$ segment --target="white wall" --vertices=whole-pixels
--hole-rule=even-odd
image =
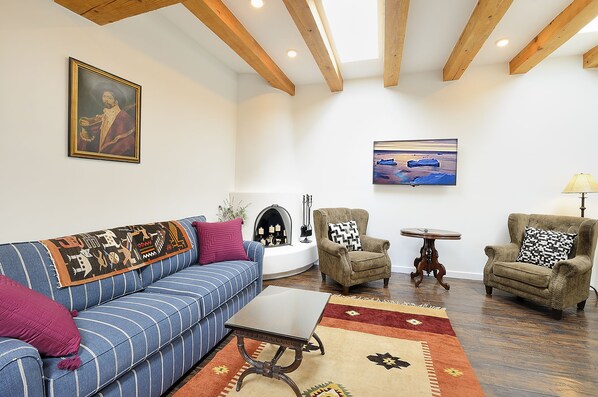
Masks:
[[[0,20],[0,243],[53,237],[128,224],[172,219],[204,213],[213,220],[218,206],[234,187],[234,169],[236,118],[236,75],[155,13],[131,18],[105,26],[99,26],[48,0],[3,1]],[[68,63],[70,56],[142,85],[141,130],[141,165],[67,157]]]
[[[290,108],[287,104],[275,106],[270,101],[277,94],[254,76],[242,76],[239,80],[239,125],[251,125],[256,128],[239,129],[238,142],[251,140],[257,146],[270,144],[274,129],[263,135],[256,130],[269,128],[269,120],[275,120],[275,124],[291,124],[293,145],[276,145],[276,158],[290,161],[277,164],[276,175],[287,176],[268,179],[268,173],[259,172],[261,189],[275,191],[279,186],[313,194],[314,208],[343,206],[367,208],[370,213],[369,234],[390,239],[393,269],[405,272],[413,270],[413,261],[421,245],[421,240],[400,236],[400,228],[423,227],[453,230],[463,233],[461,241],[437,241],[440,260],[447,267],[448,277],[481,279],[486,258],[483,251],[484,245],[508,242],[507,217],[510,212],[549,213],[579,216],[579,197],[560,193],[573,174],[581,172],[591,173],[598,177],[596,119],[598,104],[598,71],[582,70],[580,58],[576,57],[545,61],[526,75],[508,76],[507,64],[470,68],[458,82],[441,82],[441,72],[402,75],[399,87],[384,89],[381,79],[346,81],[343,93],[331,94],[325,85],[300,86]],[[458,138],[458,164],[457,185],[450,187],[421,186],[417,187],[372,185],[372,149],[374,140],[423,139],[428,138]],[[241,191],[257,176],[249,174],[248,169],[263,170],[268,159],[262,146],[257,157],[253,151],[239,150],[237,154],[237,191]],[[587,201],[586,217],[598,217],[598,196],[591,196]],[[254,106],[263,101],[265,106]]]

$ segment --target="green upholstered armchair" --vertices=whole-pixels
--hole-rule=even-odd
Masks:
[[[319,266],[324,282],[327,275],[343,286],[343,294],[347,295],[351,286],[375,280],[384,279],[384,287],[387,287],[391,273],[391,263],[387,251],[390,245],[389,241],[375,238],[366,235],[369,216],[368,211],[361,209],[337,208],[323,208],[314,210],[314,227],[319,259]],[[328,230],[328,223],[344,223],[353,220],[357,223],[363,251],[348,251],[345,246],[335,243],[329,239]]]
[[[508,219],[508,226],[511,242],[506,245],[485,247],[485,253],[489,257],[484,269],[484,282],[487,294],[491,294],[494,287],[542,305],[551,307],[554,319],[561,319],[563,309],[575,305],[582,311],[589,295],[591,274],[598,233],[598,220],[568,216],[527,214],[511,214]],[[542,229],[578,234],[568,259],[556,263],[552,268],[516,261],[523,241],[526,226]]]

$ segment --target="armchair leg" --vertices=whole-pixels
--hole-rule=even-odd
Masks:
[[[347,286],[343,286],[343,289],[342,294],[344,295],[348,295],[349,293],[349,287]]]
[[[489,286],[485,286],[487,296],[488,295],[492,295],[492,293],[493,287]]]
[[[584,310],[585,304],[586,304],[586,300],[583,301],[578,303],[577,305],[577,309],[580,310]]]
[[[326,281],[326,274],[322,272],[321,273],[322,281]]]
[[[553,308],[552,311],[552,317],[556,320],[561,320],[562,318],[562,310],[558,310]]]
[[[389,278],[384,278],[384,288],[388,288],[389,282]]]

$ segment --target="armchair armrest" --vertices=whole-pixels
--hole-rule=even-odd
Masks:
[[[484,250],[489,259],[493,261],[498,261],[511,262],[515,261],[519,252],[520,248],[515,243],[511,243],[506,245],[493,245],[486,246]]]
[[[335,243],[330,240],[326,238],[322,238],[320,241],[320,248],[327,253],[334,256],[339,257],[344,256],[342,255],[347,255],[348,251],[346,247],[340,244]]]
[[[382,253],[388,250],[390,246],[390,244],[388,240],[381,239],[372,237],[365,235],[360,236],[362,247],[364,251],[373,252],[378,252]]]
[[[553,267],[552,273],[553,277],[560,273],[567,277],[571,277],[579,274],[583,274],[591,270],[592,266],[592,263],[589,256],[585,255],[579,255],[574,258],[562,261],[557,262]]]
[[[43,396],[44,392],[43,373],[42,369],[43,365],[38,351],[30,345],[22,341],[10,338],[0,337],[0,396],[22,396],[27,394],[33,396]]]

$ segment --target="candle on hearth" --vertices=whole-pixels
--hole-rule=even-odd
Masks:
[[[278,232],[282,231],[281,230],[281,227],[278,223],[275,227],[275,231]]]
[[[265,234],[264,233],[264,230],[261,226],[258,230],[258,234],[261,235]]]
[[[269,229],[269,233],[274,233],[274,226],[270,226]]]

